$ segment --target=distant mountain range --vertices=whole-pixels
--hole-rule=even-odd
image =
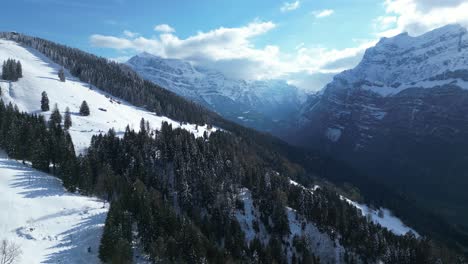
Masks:
[[[187,61],[175,59],[165,59],[145,52],[131,58],[126,63],[144,78],[157,84],[179,95],[203,105],[229,119],[241,124],[263,131],[267,131],[277,135],[289,125],[291,120],[297,116],[301,106],[305,101],[307,97],[306,93],[282,80],[251,81],[231,79],[217,71],[196,66]]]
[[[335,76],[333,81],[326,86],[319,96],[310,97],[302,107],[301,114],[297,122],[298,128],[290,139],[300,145],[324,150],[334,156],[352,163],[356,167],[364,170],[370,175],[392,186],[427,207],[444,215],[453,223],[468,228],[468,193],[466,189],[468,184],[468,34],[464,27],[457,25],[449,25],[417,37],[412,37],[405,33],[389,38],[382,38],[376,46],[368,49],[359,65],[353,69],[345,71]]]

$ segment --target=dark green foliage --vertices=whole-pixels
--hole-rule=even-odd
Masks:
[[[184,130],[174,129],[166,123],[162,123],[161,131],[147,131],[144,125],[139,134],[127,129],[123,139],[119,139],[112,130],[108,135],[94,137],[88,155],[82,158],[97,172],[88,175],[84,182],[95,182],[95,193],[121,201],[123,209],[130,211],[137,225],[143,246],[154,261],[201,263],[205,258],[208,262],[249,261],[257,258],[262,263],[284,263],[286,256],[282,239],[290,232],[285,206],[291,207],[332,237],[339,238],[339,242],[350,250],[349,258],[364,259],[369,262],[385,258],[387,263],[434,263],[438,253],[432,241],[416,239],[413,235],[398,236],[368,221],[357,209],[341,199],[334,189],[323,188],[311,193],[303,188],[291,186],[286,176],[296,173],[293,165],[286,160],[275,158],[275,154],[254,145],[249,145],[242,139],[223,132],[212,133],[208,141],[196,137]],[[241,204],[235,202],[238,186],[246,187],[252,191],[254,203],[259,205],[262,221],[272,236],[270,243],[265,246],[261,244],[247,245],[239,225],[230,215]],[[309,263],[319,263],[319,259],[311,253],[303,240],[295,243],[298,249],[295,259]],[[99,184],[99,182],[113,182],[118,184]],[[106,180],[108,174],[116,180]],[[283,170],[283,175],[274,172]]]
[[[58,108],[58,106],[59,105],[55,104],[51,114],[49,124],[52,129],[58,129],[61,127],[62,117]]]
[[[79,111],[80,115],[85,116],[89,116],[90,114],[90,110],[88,105],[86,101],[83,101],[81,105],[80,104],[80,108]]]
[[[51,163],[53,167],[53,172],[63,179],[66,187],[72,189],[74,185],[71,183],[71,179],[76,180],[76,175],[70,175],[77,172],[74,162],[76,160],[74,146],[68,133],[62,130],[59,121],[60,113],[53,115],[48,125],[42,116],[30,115],[24,113],[20,113],[17,108],[10,104],[6,106],[1,99],[0,101],[0,148],[4,149],[11,158],[22,160],[28,160],[32,162],[32,166],[37,169],[48,172]]]
[[[125,211],[119,203],[112,203],[107,216],[99,250],[99,256],[102,261],[106,263],[120,263],[124,264],[128,263],[132,263],[131,236],[132,235],[131,230],[131,218],[130,213]]]
[[[271,151],[249,144],[243,139],[224,132],[213,132],[209,139],[197,138],[187,131],[173,128],[164,122],[160,131],[148,131],[146,127],[139,134],[128,129],[122,138],[118,138],[112,130],[106,135],[95,136],[86,156],[76,158],[70,136],[54,121],[48,127],[43,118],[21,113],[11,105],[6,106],[0,101],[0,147],[6,150],[12,158],[31,160],[34,167],[47,171],[51,163],[54,171],[63,181],[65,186],[72,191],[77,187],[85,193],[98,195],[112,202],[102,240],[100,251],[101,258],[108,263],[127,263],[131,260],[132,226],[136,226],[144,249],[154,261],[165,262],[204,263],[248,262],[257,260],[261,263],[285,263],[283,236],[289,234],[288,220],[285,213],[285,205],[293,208],[331,236],[340,235],[339,240],[349,251],[348,258],[363,259],[370,262],[382,258],[387,263],[434,263],[438,255],[452,261],[453,254],[438,248],[429,240],[419,240],[410,235],[400,237],[369,222],[352,206],[345,202],[336,194],[336,190],[318,189],[313,194],[302,188],[290,185],[288,178],[297,173],[294,166]],[[255,203],[264,217],[273,219],[266,225],[273,238],[265,245],[254,241],[247,246],[242,230],[231,214],[236,207],[235,202],[240,186],[250,189]],[[296,241],[296,259],[318,264],[318,259],[301,243]],[[23,144],[25,139],[29,140],[28,144]]]
[[[19,60],[17,61],[13,59],[9,59],[3,62],[2,73],[2,78],[3,80],[16,81],[20,78],[23,77],[22,74],[22,66]]]
[[[58,76],[60,81],[63,82],[65,82],[66,78],[65,80],[65,73],[63,67],[58,71]]]
[[[69,107],[66,107],[65,111],[64,122],[64,126],[65,130],[67,130],[72,126],[72,122],[71,115]]]
[[[41,95],[41,110],[44,111],[49,111],[50,107],[49,109],[49,100],[46,92],[44,90]]]
[[[274,138],[226,122],[222,118],[159,87],[143,80],[123,65],[41,39],[16,34],[15,40],[37,49],[56,62],[68,68],[73,75],[127,101],[181,121],[219,126],[230,132],[216,132],[198,139],[185,130],[174,129],[165,122],[159,131],[150,131],[143,120],[140,134],[128,129],[122,138],[117,137],[114,131],[94,137],[87,154],[77,158],[69,152],[70,147],[59,147],[69,145],[66,132],[59,128],[45,128],[49,136],[44,137],[47,166],[51,163],[67,187],[72,190],[77,187],[84,193],[98,195],[112,202],[117,220],[109,220],[110,233],[125,222],[119,215],[129,215],[130,222],[136,226],[143,247],[155,262],[166,263],[225,263],[229,262],[248,263],[282,263],[286,259],[284,237],[290,233],[286,211],[286,206],[294,209],[347,248],[349,258],[369,262],[381,258],[390,263],[433,263],[439,255],[447,263],[452,263],[454,253],[438,248],[429,240],[418,240],[411,236],[399,237],[369,222],[352,206],[341,200],[333,186],[316,191],[313,195],[302,188],[291,186],[288,179],[295,179],[306,185],[312,183],[313,176],[336,176],[349,171],[343,170],[334,170],[334,164],[318,155],[312,155],[295,149]],[[273,239],[264,244],[255,238],[249,246],[244,241],[244,235],[232,214],[241,188],[248,188],[261,215],[254,223],[258,231],[263,224]],[[126,259],[128,245],[133,241],[118,231],[117,239],[110,248],[103,236],[104,257],[110,262],[118,260],[109,259],[109,252],[122,250],[121,259]],[[294,256],[298,262],[319,263],[319,259],[304,249]],[[11,153],[21,153],[16,144],[9,146]],[[37,154],[34,150],[31,159],[39,158],[40,148]],[[32,163],[45,167],[45,162],[39,160]],[[42,145],[41,141],[35,140],[36,144]]]

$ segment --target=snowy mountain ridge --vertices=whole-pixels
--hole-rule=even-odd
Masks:
[[[391,38],[382,38],[375,46],[367,50],[362,60],[354,69],[348,70],[334,77],[334,81],[330,85],[341,83],[360,87],[364,86],[368,89],[384,96],[397,93],[407,88],[414,87],[431,87],[431,83],[426,83],[435,79],[449,79],[451,73],[468,68],[468,36],[466,28],[456,25],[448,25],[416,37],[409,36],[406,32]],[[432,87],[442,84],[434,82]]]
[[[165,59],[145,52],[131,58],[126,63],[144,78],[183,97],[197,102],[219,113],[227,118],[249,126],[253,126],[262,130],[269,130],[277,122],[288,119],[299,110],[299,106],[306,101],[306,93],[282,80],[238,80],[229,78],[220,72],[214,70],[192,65],[189,61],[174,59]],[[267,124],[263,127],[256,124],[258,119]]]

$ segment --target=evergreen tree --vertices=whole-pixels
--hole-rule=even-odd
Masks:
[[[2,79],[12,81],[16,81],[20,78],[22,77],[22,66],[20,62],[13,59],[8,59],[3,63],[2,70]]]
[[[58,72],[58,76],[61,82],[65,82],[66,78],[65,80],[65,74],[63,66]]]
[[[58,105],[56,104],[55,103],[54,108],[50,117],[50,124],[51,128],[57,128],[61,127],[62,117],[58,108]]]
[[[46,92],[44,90],[41,95],[41,110],[44,111],[49,111],[50,107],[49,109],[49,100]]]
[[[17,78],[21,78],[23,77],[22,72],[22,66],[20,61],[18,60],[16,64],[16,74]]]
[[[88,105],[86,101],[83,101],[80,107],[79,111],[80,115],[85,116],[89,116],[90,114],[90,110]]]
[[[69,107],[66,107],[65,111],[64,122],[64,127],[67,131],[72,125],[72,121]]]

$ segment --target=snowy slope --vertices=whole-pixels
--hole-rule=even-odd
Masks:
[[[123,133],[128,125],[138,131],[141,117],[150,122],[151,127],[156,129],[160,127],[162,121],[169,122],[174,127],[179,127],[179,122],[164,117],[160,117],[143,109],[133,106],[117,98],[114,98],[94,87],[90,89],[88,84],[83,83],[66,72],[67,82],[60,82],[57,75],[60,66],[54,63],[34,49],[23,47],[13,41],[0,40],[0,62],[10,58],[21,61],[23,69],[23,78],[16,82],[11,83],[4,81],[0,81],[0,86],[2,90],[2,98],[6,103],[11,102],[18,106],[20,110],[32,113],[40,113],[40,101],[42,91],[46,91],[49,98],[51,111],[56,102],[62,114],[68,106],[72,113],[73,126],[69,129],[77,151],[81,152],[89,145],[92,135],[107,131],[113,127],[118,135]],[[207,126],[199,126],[197,131],[195,124],[183,124],[183,128],[189,130],[197,136],[202,136]],[[90,107],[91,116],[83,117],[78,114],[80,104],[85,99]],[[48,118],[50,111],[43,114]],[[99,110],[101,108],[107,111]]]
[[[343,198],[349,203],[354,206],[361,211],[362,215],[367,217],[376,224],[378,224],[392,232],[397,235],[404,235],[409,232],[413,233],[417,238],[419,235],[416,231],[411,228],[407,226],[398,218],[394,216],[390,210],[385,208],[381,208],[377,210],[372,209],[366,205],[355,202],[346,198]]]
[[[297,213],[294,209],[287,207],[286,212],[288,218],[289,226],[291,233],[286,237],[287,245],[285,249],[290,264],[292,259],[293,253],[297,254],[293,246],[293,239],[296,234],[298,237],[304,236],[308,242],[311,251],[325,263],[344,263],[344,247],[340,245],[338,239],[332,239],[327,233],[320,231],[318,227]],[[245,240],[250,243],[253,239],[258,238],[263,244],[267,244],[270,238],[269,234],[260,218],[260,211],[254,204],[251,192],[246,188],[241,188],[238,198],[243,202],[244,206],[243,210],[235,210],[234,215],[245,235]],[[258,224],[259,232],[255,232],[254,223]]]
[[[378,224],[387,229],[393,233],[397,235],[404,235],[409,232],[411,232],[417,236],[420,236],[417,232],[403,223],[402,220],[393,215],[389,209],[383,208],[379,208],[377,211],[364,204],[358,203],[342,196],[340,196],[342,200],[344,200],[355,207],[361,212],[363,216],[370,217],[369,219],[376,224]],[[305,187],[298,183],[290,179],[290,185],[298,186],[306,189]],[[312,193],[321,186],[315,185],[314,187],[308,190]]]
[[[21,246],[22,254],[20,263],[28,264],[43,263],[99,263],[97,253],[108,208],[101,200],[68,193],[64,189],[60,180],[44,173],[35,170],[14,160],[9,160],[2,152],[0,159],[0,239],[6,239]],[[92,249],[88,254],[88,247]]]

